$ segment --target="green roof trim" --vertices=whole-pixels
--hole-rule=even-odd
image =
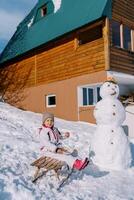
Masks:
[[[2,53],[0,57],[0,63],[2,63],[10,60],[27,52],[56,38],[72,31],[105,16],[111,18],[112,12],[112,0],[75,0],[63,0],[60,9],[54,14],[54,8],[52,5],[52,0],[39,0],[38,2],[25,19],[18,26],[16,31],[10,40]],[[49,5],[49,11],[47,15],[43,17],[39,18],[38,14],[39,10],[43,5]]]

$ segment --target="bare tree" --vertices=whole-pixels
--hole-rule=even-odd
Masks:
[[[25,67],[18,64],[16,64],[6,67],[0,69],[0,100],[11,104],[12,105],[16,105],[18,104],[26,98],[26,97],[24,94],[24,90],[27,85],[28,80],[31,73],[31,69],[30,68],[28,69]]]

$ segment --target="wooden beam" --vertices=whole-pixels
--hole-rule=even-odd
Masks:
[[[105,64],[105,70],[109,70],[110,68],[110,25],[109,20],[107,17],[105,20],[105,24],[103,28],[103,32],[104,44],[104,50]]]
[[[79,29],[79,31],[78,29],[76,33],[78,34],[82,32],[84,32],[91,29],[96,27],[104,23],[104,19],[101,20],[96,22],[85,27]]]
[[[35,79],[34,77],[35,83],[35,87],[37,83],[37,56],[36,55],[34,56],[35,60],[35,64],[34,62],[35,70],[34,68],[35,72],[35,76],[34,74]]]

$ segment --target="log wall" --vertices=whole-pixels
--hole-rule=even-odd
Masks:
[[[113,18],[117,18],[118,15],[118,18],[123,19],[123,18],[129,21],[134,22],[134,1],[132,0],[113,0],[113,4],[112,8]]]
[[[77,32],[70,34],[59,40],[52,42],[49,44],[41,47],[37,50],[34,50],[33,55],[22,58],[18,61],[13,64],[8,66],[9,70],[16,65],[17,67],[17,71],[18,77],[24,79],[25,73],[29,73],[29,76],[25,84],[25,87],[29,87],[36,86],[49,83],[68,79],[82,75],[88,74],[104,70],[105,66],[104,47],[104,41],[103,37],[97,39],[88,43],[82,45],[78,45]]]
[[[102,38],[97,40],[80,46],[75,48],[75,40],[73,39],[69,41],[64,44],[57,46],[47,51],[45,51],[41,53],[36,56],[37,72],[37,85],[47,83],[63,80],[82,75],[87,74],[104,69],[104,43]]]
[[[111,25],[110,27],[110,44],[111,42],[110,51],[110,69],[116,71],[122,72],[134,75],[134,53],[133,51],[129,51],[125,49],[119,48],[112,46],[112,34]],[[112,19],[124,24],[125,25],[129,26],[133,31],[134,29],[134,1],[130,0],[113,0],[112,13]],[[134,35],[133,36],[134,38]]]

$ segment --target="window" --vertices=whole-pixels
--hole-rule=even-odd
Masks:
[[[46,107],[55,107],[56,105],[56,95],[47,95],[46,98]]]
[[[133,41],[134,41],[133,36],[134,38],[133,31],[132,29],[127,26],[121,23],[114,21],[112,21],[112,45],[113,45],[117,47],[124,48],[124,49],[133,51],[134,50],[134,46]]]
[[[41,16],[44,17],[47,13],[47,6],[45,4],[41,9]]]
[[[93,105],[93,89],[87,88],[83,88],[83,105]]]
[[[80,98],[78,99],[81,99],[79,103],[80,103],[80,106],[83,106],[94,105],[99,101],[101,100],[100,93],[99,95],[100,90],[100,86],[96,86],[90,87],[92,86],[86,86],[88,87],[84,87],[80,88],[80,94],[79,92]]]
[[[43,17],[47,17],[48,15],[53,13],[54,11],[54,6],[53,1],[46,1],[45,5],[44,3],[43,5],[43,1],[40,1],[39,6],[37,10],[37,12],[35,16],[34,23],[38,22],[40,20],[45,18]]]
[[[100,87],[97,87],[97,102],[101,100],[102,99],[100,95]]]
[[[102,37],[102,26],[100,26],[102,25],[95,27],[91,29],[85,30],[87,31],[80,32],[78,37],[79,41],[79,45],[85,44],[89,42],[93,41]]]
[[[115,21],[112,21],[112,43],[114,46],[121,47],[120,38],[120,23]]]
[[[131,50],[131,29],[127,26],[124,25],[123,28],[123,47],[126,49]]]

